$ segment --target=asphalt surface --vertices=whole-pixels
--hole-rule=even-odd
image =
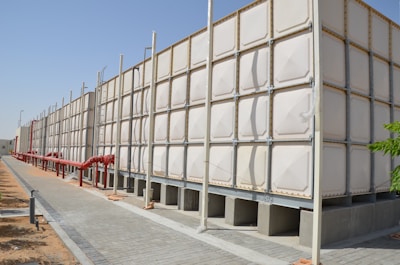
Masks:
[[[83,188],[57,177],[51,177],[47,174],[32,174],[32,166],[8,156],[3,156],[2,159],[29,194],[34,189],[40,191],[35,193],[36,205],[64,242],[82,264],[227,264],[260,264],[279,265],[291,264],[302,258],[311,259],[311,249],[299,245],[297,236],[268,237],[258,233],[256,227],[244,226],[236,227],[225,224],[223,218],[208,218],[208,230],[199,234],[200,217],[198,212],[186,212],[178,210],[176,206],[155,205],[155,209],[143,210],[143,198],[121,191],[117,191],[124,199],[117,201],[109,200],[103,191],[92,188]],[[321,261],[323,265],[352,264],[400,264],[400,240],[392,237],[393,233],[400,233],[400,227],[383,231],[337,244],[321,250]]]

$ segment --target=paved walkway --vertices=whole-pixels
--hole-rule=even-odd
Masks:
[[[36,195],[38,208],[82,264],[261,264],[278,265],[290,264],[301,258],[310,258],[311,249],[298,246],[298,237],[269,237],[259,234],[254,227],[234,227],[224,224],[223,219],[217,218],[209,218],[209,230],[198,234],[197,229],[200,223],[198,213],[179,211],[175,208],[156,204],[156,209],[146,211],[137,206],[143,206],[143,199],[130,194],[122,201],[111,201],[101,192],[95,189],[82,188],[62,180],[11,157],[3,157],[3,160],[27,190],[40,190]],[[379,234],[371,235],[358,242],[354,240],[321,251],[323,265],[350,264],[400,264],[400,240],[390,238],[388,234],[400,231],[392,229]]]

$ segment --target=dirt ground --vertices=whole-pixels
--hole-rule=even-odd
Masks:
[[[7,265],[21,264],[31,262],[36,262],[42,265],[46,264],[75,265],[80,264],[70,252],[52,228],[42,216],[38,216],[39,226],[39,231],[34,224],[30,224],[29,217],[0,218],[0,264]],[[19,208],[25,208],[29,207],[29,198],[28,196],[0,159],[0,191],[1,195],[0,204],[0,210]]]

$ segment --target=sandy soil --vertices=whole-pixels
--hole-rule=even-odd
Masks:
[[[75,264],[80,264],[70,252],[57,235],[52,228],[42,216],[38,216],[39,226],[39,231],[34,224],[30,224],[29,217],[0,218],[0,264],[11,265],[32,262],[36,262],[41,265],[46,264]],[[0,159],[0,194],[1,192],[0,207],[1,210],[16,208],[25,208],[29,207],[29,197],[21,187],[15,178]]]

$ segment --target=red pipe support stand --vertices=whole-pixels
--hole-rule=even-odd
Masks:
[[[107,187],[107,164],[104,169],[104,189],[108,188]]]
[[[95,186],[97,189],[98,185],[99,175],[98,167],[98,163],[96,163],[96,178],[95,182],[96,181]]]
[[[83,177],[82,176],[83,172],[82,174],[83,169],[80,169],[79,172],[80,183],[80,187],[82,187],[82,183],[83,181],[82,182]]]

